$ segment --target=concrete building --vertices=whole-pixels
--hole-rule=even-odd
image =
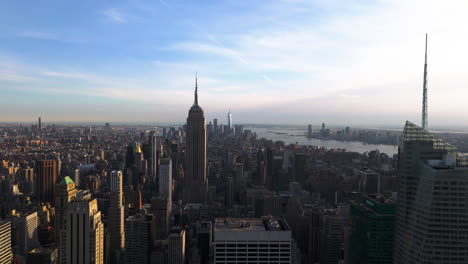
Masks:
[[[290,229],[286,221],[275,218],[248,218],[244,219],[240,218],[235,219],[225,218],[216,219],[214,230],[214,264],[229,263],[292,263],[292,238]]]
[[[159,172],[159,195],[168,199],[172,200],[172,161],[170,158],[163,156],[160,161]]]
[[[112,171],[110,177],[110,197],[109,220],[109,226],[111,243],[110,248],[111,259],[113,260],[113,263],[119,263],[123,262],[123,252],[125,248],[124,211],[123,188],[123,175],[121,171]]]
[[[55,232],[56,244],[58,248],[58,252],[61,263],[66,263],[66,242],[66,227],[65,214],[67,206],[76,196],[77,191],[75,187],[75,183],[69,178],[71,177],[65,176],[55,187],[56,192],[55,203]]]
[[[35,193],[37,197],[40,202],[48,202],[52,204],[54,203],[54,187],[57,181],[57,164],[56,160],[40,160],[36,165],[35,171],[36,173],[36,189]]]
[[[170,222],[170,218],[172,209],[172,202],[167,199],[163,197],[156,197],[151,199],[151,206],[149,210],[154,216],[155,218],[157,228],[155,232],[155,240],[166,240],[169,233]]]
[[[183,229],[179,227],[174,227],[168,237],[168,264],[185,264],[186,254],[186,231]]]
[[[38,237],[39,218],[37,212],[36,212],[25,215],[21,215],[13,218],[13,223],[16,245],[14,249],[13,249],[15,254],[23,256],[26,256],[29,251],[39,246]]]
[[[75,199],[69,203],[66,210],[65,219],[67,223],[66,228],[66,263],[72,264],[87,263],[104,264],[104,225],[101,220],[101,213],[98,209],[98,204],[97,199],[91,199],[91,195],[87,193],[78,193]]]
[[[125,264],[149,264],[151,261],[151,253],[154,237],[154,233],[157,228],[155,218],[152,214],[139,214],[128,217],[125,222],[126,241],[125,242]]]
[[[13,258],[13,254],[11,246],[11,222],[9,221],[1,221],[0,219],[0,263],[11,263],[11,262]]]

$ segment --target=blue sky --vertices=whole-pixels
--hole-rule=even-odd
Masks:
[[[341,0],[205,1],[158,0],[152,1],[3,1],[0,15],[0,121],[32,121],[41,115],[44,121],[183,122],[193,101],[194,75],[198,72],[201,104],[209,119],[216,117],[222,120],[230,107],[236,122],[251,123],[327,123],[349,125],[401,125],[408,119],[418,123],[420,119],[424,34],[429,31],[429,124],[434,126],[455,125],[468,125],[467,84],[465,63],[468,59],[467,19],[463,11],[468,7],[464,1],[411,1],[395,0],[363,1]]]

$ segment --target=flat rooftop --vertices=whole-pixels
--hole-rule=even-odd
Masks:
[[[219,218],[215,220],[215,231],[244,231],[242,232],[251,231],[288,231],[289,227],[285,221],[281,219],[275,218]]]

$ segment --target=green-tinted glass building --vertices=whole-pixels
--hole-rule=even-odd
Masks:
[[[363,195],[361,201],[352,202],[350,208],[350,212],[352,223],[352,230],[349,237],[348,250],[348,264],[384,264],[393,262],[392,256],[393,252],[395,212],[396,212],[396,204],[395,200],[381,196],[367,195]]]

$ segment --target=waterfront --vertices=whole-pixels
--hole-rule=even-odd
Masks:
[[[252,127],[246,126],[245,129],[251,129],[252,131],[257,133],[258,138],[265,138],[274,141],[282,141],[288,144],[309,145],[323,147],[327,149],[346,149],[347,151],[362,153],[378,149],[377,150],[390,156],[398,153],[398,147],[393,145],[373,144],[365,144],[361,142],[351,141],[324,140],[306,137],[304,129],[297,128],[277,127]]]

